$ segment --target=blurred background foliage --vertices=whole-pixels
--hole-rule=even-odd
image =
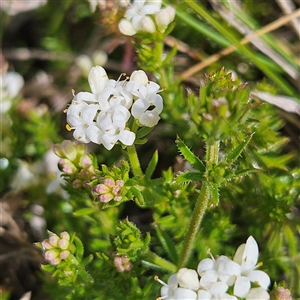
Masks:
[[[104,254],[110,246],[109,234],[115,234],[116,221],[127,217],[144,233],[149,231],[152,236],[150,250],[165,256],[158,233],[160,229],[176,244],[183,236],[195,203],[184,196],[197,194],[198,185],[178,186],[172,182],[173,175],[189,167],[179,154],[174,141],[177,134],[202,160],[205,152],[203,139],[205,130],[201,122],[195,124],[190,117],[198,108],[200,115],[203,108],[188,102],[188,94],[199,95],[200,86],[209,74],[224,68],[240,78],[249,92],[257,90],[273,94],[271,104],[252,96],[247,134],[255,133],[245,152],[235,163],[235,169],[260,168],[261,172],[228,181],[219,189],[220,201],[218,206],[210,208],[203,221],[194,256],[188,267],[193,268],[196,262],[207,256],[206,252],[209,247],[214,255],[221,254],[233,255],[235,249],[250,235],[254,235],[262,252],[260,259],[273,282],[285,280],[295,298],[300,297],[300,201],[300,147],[299,52],[300,46],[299,33],[289,21],[261,37],[258,45],[237,43],[246,36],[283,17],[286,13],[278,1],[178,1],[169,1],[176,9],[175,28],[165,40],[166,54],[176,46],[178,51],[167,69],[169,87],[162,93],[166,100],[161,122],[149,135],[147,144],[137,147],[144,170],[156,148],[159,154],[158,168],[155,172],[156,177],[162,176],[170,183],[162,198],[165,202],[152,209],[142,209],[130,202],[122,205],[120,210],[113,208],[84,215],[76,214],[77,209],[91,207],[89,198],[84,194],[67,196],[59,187],[49,192],[49,185],[56,172],[47,165],[45,156],[54,144],[73,137],[66,129],[64,110],[72,99],[72,88],[77,92],[89,89],[87,79],[88,67],[102,63],[111,78],[117,79],[122,72],[130,73],[138,67],[147,71],[150,53],[143,51],[143,59],[135,52],[139,45],[132,42],[132,38],[121,36],[116,25],[124,13],[115,0],[98,2],[93,13],[89,1],[69,0],[60,2],[49,0],[42,6],[28,10],[25,5],[14,14],[8,13],[8,2],[1,7],[1,72],[7,66],[9,71],[16,71],[24,77],[25,84],[18,96],[13,99],[9,110],[1,114],[1,193],[3,197],[12,190],[22,194],[20,205],[24,210],[21,218],[31,226],[31,239],[35,243],[45,238],[46,228],[54,232],[68,231],[75,232],[85,246],[85,256],[97,252],[100,259],[95,259],[88,268],[95,281],[92,285],[81,282],[76,287],[58,286],[53,279],[47,278],[45,288],[52,299],[92,299],[87,295],[93,295],[94,299],[120,299],[128,292],[126,300],[150,295],[154,299],[159,293],[159,288],[151,278],[156,272],[134,266],[131,277],[119,276]],[[123,154],[117,146],[111,151],[89,144],[89,150],[95,153],[99,164],[112,165],[120,160]],[[245,137],[246,132],[237,131],[235,136],[229,137],[221,144],[220,155],[237,146]],[[225,55],[189,74],[190,68],[207,61],[211,56],[234,44],[238,50]],[[43,208],[41,216],[47,223],[39,231],[31,221],[34,215],[34,204]],[[277,102],[276,94],[293,97],[293,110],[288,109],[286,101]],[[175,202],[171,197],[179,187],[183,192]],[[289,1],[294,12],[299,8],[299,0]],[[173,71],[176,79],[183,79],[181,87],[174,81]],[[52,167],[57,164],[57,160],[49,160]]]

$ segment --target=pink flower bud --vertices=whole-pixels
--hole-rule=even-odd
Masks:
[[[56,234],[52,233],[51,233],[49,238],[49,242],[52,246],[57,247],[58,245],[59,238]]]
[[[63,232],[62,231],[60,235],[61,239],[64,239],[68,241],[70,240],[70,236],[68,232],[64,231]]]
[[[65,259],[71,254],[69,250],[65,250],[60,253],[60,257],[61,259]]]
[[[87,155],[85,155],[81,157],[79,165],[83,168],[87,168],[92,165],[92,161],[90,157]]]
[[[110,192],[110,189],[104,184],[100,184],[96,185],[93,189],[93,193],[98,195],[103,194]]]
[[[50,262],[59,257],[60,252],[58,251],[60,250],[54,249],[50,250],[49,250],[45,252],[44,256],[46,260],[50,261]]]
[[[113,179],[109,178],[105,178],[103,181],[104,184],[109,187],[114,187],[115,185],[115,181]]]
[[[62,240],[59,240],[58,245],[60,249],[68,249],[69,245],[70,244],[68,240],[64,239],[60,239]]]
[[[43,249],[47,249],[48,250],[53,248],[53,246],[54,245],[50,244],[48,240],[44,240],[42,243],[42,245]]]
[[[130,262],[130,261],[127,257],[123,256],[123,257],[116,256],[114,259],[114,264],[116,267],[118,271],[118,272],[122,272],[131,270],[133,266]]]
[[[110,193],[106,193],[108,194],[103,194],[98,197],[99,201],[102,202],[106,203],[113,199],[113,195]]]

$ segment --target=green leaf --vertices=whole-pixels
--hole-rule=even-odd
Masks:
[[[49,265],[51,264],[47,265],[43,265],[42,268],[42,269],[48,272],[53,272],[54,271],[56,267],[53,265]]]
[[[93,255],[91,254],[85,258],[81,263],[80,266],[84,267],[90,263],[93,259]]]
[[[90,283],[91,285],[94,281],[93,277],[83,268],[79,270],[79,274],[81,278],[82,278],[85,283]]]
[[[174,264],[177,264],[178,259],[178,255],[174,244],[169,236],[162,230],[157,226],[156,229],[158,237],[163,247],[169,256],[171,260]]]
[[[135,198],[135,202],[140,206],[144,206],[145,204],[144,198],[142,194],[137,188],[133,187],[130,190],[134,196]]]
[[[206,169],[202,161],[195,155],[193,153],[184,143],[178,136],[176,142],[178,148],[187,161],[196,169],[203,174],[206,170]]]
[[[247,168],[249,169],[245,169],[237,171],[236,171],[234,175],[231,176],[234,178],[240,178],[244,176],[246,176],[252,173],[258,173],[263,171],[264,170],[253,168]],[[230,179],[229,177],[228,179]]]
[[[82,241],[76,236],[75,235],[74,240],[76,247],[76,259],[80,262],[81,262],[83,257],[84,251],[84,247]]]
[[[137,131],[136,136],[136,140],[139,140],[143,138],[147,135],[152,131],[154,127],[143,127]],[[136,141],[135,142],[136,144]]]
[[[151,176],[152,176],[158,162],[158,151],[155,151],[149,163],[145,172],[145,179],[146,181],[150,180]]]
[[[83,216],[91,214],[95,212],[95,209],[93,208],[82,208],[84,209],[80,209],[74,212],[74,214],[76,217],[81,216]]]
[[[147,183],[147,187],[156,187],[162,185],[164,183],[165,179],[161,177],[162,178],[157,178],[153,179],[148,182]]]
[[[241,154],[252,138],[252,136],[255,134],[253,133],[245,139],[234,149],[228,154],[226,158],[226,161],[230,166]]]
[[[204,181],[206,178],[201,173],[197,172],[185,172],[187,173],[182,173],[176,177],[176,182],[178,183],[182,183],[194,181],[198,182],[200,181]]]
[[[177,42],[174,47],[172,47],[171,51],[168,53],[163,62],[164,66],[165,65],[169,64],[175,55],[176,55],[177,51]]]

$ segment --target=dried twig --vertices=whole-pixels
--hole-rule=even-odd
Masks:
[[[297,10],[291,14],[284,16],[269,24],[265,26],[259,30],[254,33],[247,36],[240,41],[240,44],[244,45],[245,44],[249,43],[251,40],[264,34],[272,31],[282,26],[291,20],[295,18],[300,16],[300,9]],[[181,75],[181,80],[185,80],[190,77],[204,68],[217,61],[222,57],[231,53],[235,51],[238,48],[234,45],[232,45],[211,56],[204,61],[197,64],[187,70]]]

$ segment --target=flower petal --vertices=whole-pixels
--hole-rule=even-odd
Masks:
[[[248,293],[251,287],[251,285],[250,281],[247,277],[241,276],[237,278],[235,283],[233,292],[235,296],[242,297],[240,298],[245,298],[245,297]]]
[[[267,289],[269,286],[271,282],[270,283],[270,278],[265,272],[258,270],[254,270],[252,271],[251,271],[247,277],[248,277],[250,281],[256,283],[262,287],[262,288]]]
[[[178,270],[177,275],[177,279],[180,287],[196,290],[199,288],[199,280],[197,272],[194,270],[192,269],[182,268]]]
[[[98,94],[102,92],[106,85],[108,81],[108,77],[106,72],[103,67],[99,66],[95,66],[97,67],[93,67],[90,72],[88,78],[89,83],[93,94]]]
[[[134,143],[135,137],[136,136],[135,133],[128,130],[124,130],[120,132],[119,136],[119,140],[125,145],[130,146]]]
[[[270,299],[270,297],[267,291],[261,287],[257,287],[259,288],[252,288],[246,296],[246,300],[266,300]]]

